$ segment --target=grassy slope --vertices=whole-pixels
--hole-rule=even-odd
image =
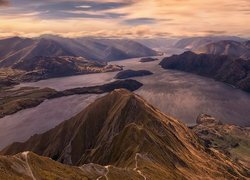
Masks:
[[[200,138],[206,142],[207,146],[210,147],[214,148],[222,152],[231,158],[233,161],[241,163],[249,169],[250,169],[250,128],[246,127],[246,128],[233,125],[222,124],[222,123],[216,120],[218,122],[203,122],[193,127],[192,129]]]
[[[3,150],[1,153],[6,154],[13,154],[27,150],[31,150],[39,154],[50,157],[64,163],[78,165],[82,165],[91,162],[105,166],[109,165],[114,166],[122,171],[115,171],[107,176],[114,176],[123,172],[127,171],[132,173],[137,172],[141,177],[145,176],[151,179],[181,179],[196,179],[209,178],[234,179],[238,178],[242,179],[249,175],[244,168],[233,162],[228,158],[214,149],[208,149],[201,145],[198,138],[185,125],[178,121],[165,115],[147,103],[141,98],[124,90],[117,90],[104,97],[99,99],[76,116],[51,130],[41,135],[36,135],[32,137],[25,143],[15,143]]]

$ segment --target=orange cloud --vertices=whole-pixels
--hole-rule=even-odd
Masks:
[[[119,6],[112,8],[97,10],[93,11],[89,10],[90,6],[82,5],[82,10],[69,10],[64,12],[80,15],[86,11],[86,14],[95,15],[95,18],[73,18],[49,19],[40,12],[28,12],[16,15],[8,14],[0,15],[0,36],[13,33],[14,34],[18,33],[27,36],[32,36],[42,34],[46,32],[68,36],[112,36],[130,37],[175,36],[189,36],[213,34],[238,35],[250,37],[250,30],[248,26],[250,22],[250,0],[211,0],[207,1],[195,0],[142,0],[138,1],[132,0],[91,0],[94,2],[118,2],[122,3],[125,2],[129,5],[123,6]],[[120,14],[122,16],[111,16]],[[110,15],[109,18],[102,18]],[[152,23],[147,23],[150,19]]]

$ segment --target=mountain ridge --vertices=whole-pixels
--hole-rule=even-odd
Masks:
[[[53,159],[67,164],[80,165],[91,163],[102,165],[108,168],[112,166],[124,169],[133,169],[144,178],[153,179],[163,179],[168,176],[171,179],[188,179],[193,178],[200,179],[205,177],[210,178],[243,178],[249,176],[246,170],[238,165],[233,163],[223,155],[213,149],[208,149],[204,148],[195,134],[183,124],[179,121],[165,115],[149,104],[139,96],[122,89],[118,89],[97,100],[76,116],[41,135],[34,135],[27,141],[23,143],[15,143],[2,150],[0,154],[14,154],[24,151],[32,151],[39,154],[53,158]]]
[[[246,39],[235,36],[204,36],[200,37],[192,37],[184,38],[175,43],[174,47],[189,50],[194,50],[202,46],[206,45],[210,43],[214,43],[225,40],[231,40],[235,41],[240,42],[246,41]]]
[[[15,63],[19,61],[25,62],[26,59],[31,59],[37,56],[47,56],[51,57],[62,56],[68,56],[83,57],[89,60],[104,61],[104,62],[108,61],[125,59],[138,57],[153,56],[158,54],[151,49],[137,42],[132,40],[120,39],[121,40],[113,39],[105,39],[83,38],[66,38],[54,36],[43,36],[39,38],[24,38],[16,37],[4,39],[0,40],[0,67],[11,67]]]
[[[239,42],[231,40],[222,40],[224,41],[220,41],[212,43],[207,44],[193,50],[196,53],[212,54],[217,55],[226,55],[230,56],[234,58],[250,59],[250,45],[249,47],[247,41],[245,42]]]

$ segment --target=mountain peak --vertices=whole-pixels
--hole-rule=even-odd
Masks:
[[[236,175],[240,177],[244,171],[236,165],[223,159],[223,155],[213,150],[206,150],[191,130],[187,128],[184,124],[162,113],[149,104],[141,97],[123,89],[118,89],[93,102],[84,110],[74,117],[62,123],[53,129],[42,134],[33,136],[27,141],[23,143],[15,143],[5,148],[1,153],[7,155],[25,151],[31,151],[40,155],[46,156],[63,163],[77,165],[82,165],[90,163],[99,164],[107,169],[112,168],[129,169],[149,179],[165,179],[162,177],[168,177],[171,179],[180,179],[184,177],[188,179],[203,177],[211,178],[222,177],[232,178]],[[157,170],[157,174],[153,173]]]

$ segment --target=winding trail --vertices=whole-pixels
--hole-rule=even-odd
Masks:
[[[36,180],[36,178],[35,178],[30,166],[28,160],[28,153],[30,152],[27,151],[25,152],[22,153],[22,154],[25,159],[25,162],[28,169],[27,168],[28,172],[28,173],[33,180]]]
[[[104,176],[106,179],[107,180],[108,180],[108,177],[107,176],[109,172],[109,167],[111,166],[107,165],[109,166],[103,166],[106,168],[107,172]]]
[[[104,166],[104,168],[108,171],[104,174],[106,175],[103,175],[97,178],[96,180],[99,180],[103,177],[105,177],[106,180],[108,180],[108,177],[107,176],[109,172],[109,167],[111,166],[107,165],[109,166]]]
[[[103,176],[101,176],[96,179],[96,180],[100,180]]]
[[[141,154],[137,153],[136,152],[135,161],[135,168],[133,170],[135,171],[145,179],[143,180],[147,180],[147,177],[142,173],[143,172],[138,169],[138,156],[141,157]]]
[[[78,168],[85,173],[87,172],[91,173],[93,169],[95,172],[96,170],[97,175],[98,175],[100,176],[96,178],[96,180],[100,180],[104,177],[107,180],[108,180],[108,177],[107,176],[109,172],[109,169],[110,165],[104,166],[100,166],[103,168],[101,169],[95,168],[95,164],[91,163],[87,164],[82,165],[84,166],[78,167]]]

